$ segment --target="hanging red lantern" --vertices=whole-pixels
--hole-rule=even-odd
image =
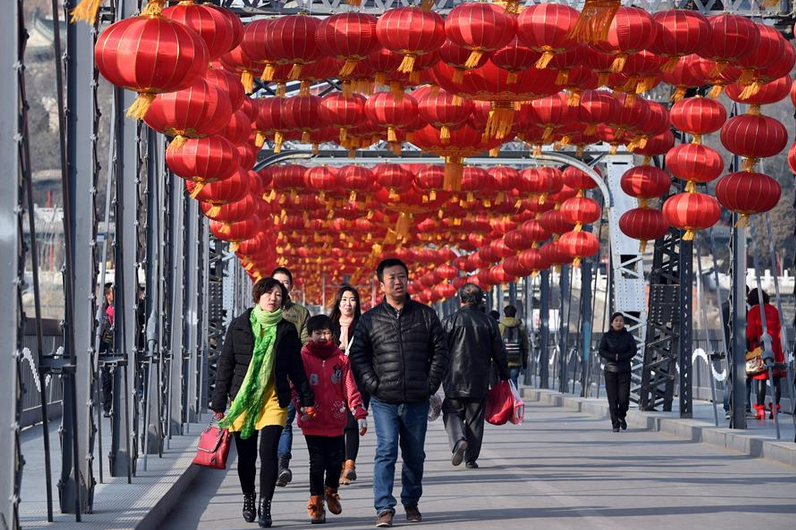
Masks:
[[[481,192],[481,194],[489,194],[489,190],[485,189],[486,185],[489,180],[489,175],[485,169],[473,166],[467,166],[464,168],[460,191],[467,193],[466,201],[471,204],[475,199],[475,193]]]
[[[587,124],[584,134],[589,135],[594,134],[597,130],[598,125],[615,121],[616,116],[620,114],[620,103],[606,91],[588,90],[583,92],[580,100],[579,115],[580,120]]]
[[[581,231],[571,231],[562,235],[558,242],[560,246],[561,251],[573,259],[573,266],[578,267],[582,258],[593,256],[597,254],[599,250],[599,241],[593,233]]]
[[[403,7],[387,10],[379,17],[376,29],[377,37],[382,46],[387,49],[403,55],[404,59],[398,67],[398,71],[404,73],[412,73],[417,57],[433,52],[440,48],[445,40],[445,23],[443,18],[438,14],[432,11],[428,11],[415,7]]]
[[[535,67],[542,69],[547,67],[556,54],[563,53],[577,45],[572,35],[579,13],[573,8],[563,4],[543,3],[541,4],[532,4],[522,11],[517,20],[517,36],[525,44],[541,54]]]
[[[669,228],[663,213],[659,210],[640,207],[625,212],[619,219],[619,229],[626,235],[634,239],[640,240],[640,252],[645,252],[647,241],[660,239],[665,236]]]
[[[276,166],[272,173],[272,187],[278,192],[288,195],[296,194],[298,190],[302,189],[304,185],[304,175],[307,169],[306,167],[296,164],[290,164],[282,166]]]
[[[282,109],[282,119],[290,130],[296,131],[301,133],[301,141],[305,143],[311,143],[310,132],[318,130],[325,126],[326,122],[321,118],[320,105],[320,98],[317,96],[300,96],[285,99]]]
[[[446,40],[439,50],[439,59],[454,69],[455,73],[452,79],[455,84],[461,83],[464,77],[465,71],[470,69],[483,67],[491,55],[483,54],[477,64],[471,67],[466,66],[471,53],[470,50],[452,42],[451,40]]]
[[[755,23],[759,33],[759,40],[752,52],[739,58],[738,65],[743,70],[738,82],[745,87],[744,93],[746,97],[754,95],[758,90],[765,71],[786,56],[786,48],[793,50],[793,46],[786,40],[778,30],[771,26]],[[784,70],[785,74],[789,73],[794,63],[789,62],[790,67]]]
[[[252,129],[252,123],[248,116],[244,111],[241,110],[233,113],[228,123],[216,134],[227,139],[235,146],[245,143],[248,139]]]
[[[654,53],[668,61],[660,68],[664,72],[670,71],[677,65],[679,58],[700,52],[711,38],[712,34],[710,23],[707,18],[696,10],[686,9],[672,9],[672,10],[656,12],[651,16],[657,24],[657,31],[655,40],[649,48]]]
[[[549,232],[558,235],[574,230],[575,226],[575,223],[569,221],[563,214],[563,213],[557,210],[551,210],[541,214],[539,220],[543,228]]]
[[[242,85],[237,77],[222,68],[213,68],[208,70],[205,76],[207,82],[217,86],[225,92],[229,98],[233,113],[238,111],[243,103],[243,100],[246,96]],[[217,65],[218,63],[212,63]]]
[[[792,85],[790,75],[785,75],[768,83],[757,85],[754,94],[741,84],[731,84],[726,86],[726,93],[729,98],[739,103],[743,103],[757,106],[765,104],[771,104],[779,102],[787,97]],[[754,113],[755,110],[750,109],[749,113]]]
[[[262,226],[261,222],[257,217],[253,216],[248,219],[233,223],[227,223],[211,220],[209,224],[210,231],[216,238],[232,242],[238,242],[250,239],[257,235]],[[237,250],[237,244],[232,248],[233,252]]]
[[[215,205],[211,203],[200,202],[200,207],[205,216],[213,220],[225,223],[231,223],[246,220],[254,214],[256,205],[254,198],[250,193],[242,199],[235,202],[222,205]]]
[[[418,108],[417,103],[412,96],[405,96],[400,102],[396,102],[390,93],[384,92],[380,92],[368,98],[365,107],[365,114],[371,122],[379,124],[387,129],[387,141],[391,143],[398,142],[396,130],[413,122],[418,113]]]
[[[170,170],[180,177],[198,183],[206,183],[224,180],[232,176],[238,167],[238,155],[234,146],[224,138],[217,135],[202,139],[188,140],[181,150],[167,150],[165,161]]]
[[[719,130],[726,120],[726,111],[722,103],[714,99],[698,97],[681,99],[672,105],[669,115],[672,125],[677,129],[695,136],[694,141],[698,143],[702,135],[712,133]]]
[[[206,72],[210,60],[207,46],[201,36],[185,25],[160,16],[162,4],[150,2],[140,16],[123,19],[109,26],[98,37],[94,50],[95,64],[101,75],[112,84],[138,93],[138,98],[127,111],[127,116],[142,119],[157,94],[178,91],[189,87]],[[148,44],[149,53],[139,53],[141,39]]]
[[[225,204],[238,201],[244,198],[249,192],[249,178],[248,170],[238,167],[234,173],[229,177],[221,181],[205,183],[199,183],[188,180],[185,181],[185,186],[191,197],[200,201],[207,202],[216,205]]]
[[[296,15],[284,15],[277,18],[272,21],[265,35],[265,48],[269,53],[278,58],[277,64],[289,64],[293,67],[287,77],[292,80],[300,79],[303,65],[315,62],[323,57],[323,53],[316,43],[316,35],[319,22],[316,18],[302,14]],[[265,80],[270,80],[268,74],[264,73]]]
[[[679,145],[668,151],[665,158],[667,168],[675,177],[689,182],[706,183],[718,178],[724,168],[724,164],[721,155],[715,150],[706,146],[692,143]],[[693,184],[689,184],[688,190],[693,189]]]
[[[564,201],[561,205],[560,211],[568,222],[576,224],[575,231],[578,231],[584,225],[593,223],[599,220],[601,216],[601,209],[598,202],[592,198],[584,197],[574,197]]]
[[[663,205],[663,215],[668,224],[685,232],[681,239],[687,241],[693,240],[695,231],[709,228],[719,220],[721,209],[717,200],[709,195],[693,192],[695,193],[679,193],[668,198]]]
[[[414,93],[423,92],[417,96],[418,111],[421,118],[426,122],[440,129],[440,139],[446,144],[450,139],[450,129],[465,123],[473,111],[473,103],[469,100],[456,101],[456,96],[442,89],[437,90],[436,94],[430,89],[424,91],[422,88]]]
[[[566,95],[560,91],[559,93],[532,101],[531,106],[532,111],[529,117],[529,121],[534,125],[544,129],[541,139],[543,143],[549,143],[552,139],[554,132],[568,123],[575,120],[576,113],[576,109],[568,105]]]
[[[650,48],[655,41],[657,33],[657,24],[653,19],[651,15],[642,9],[633,7],[619,7],[609,27],[607,38],[594,44],[597,49],[615,57],[611,67],[611,72],[617,73],[622,72],[629,55]]]
[[[540,221],[536,219],[530,219],[522,223],[519,229],[525,239],[532,241],[534,244],[534,249],[540,243],[552,237],[552,232],[546,230]]]
[[[246,94],[250,94],[253,92],[255,75],[259,76],[263,68],[262,64],[251,58],[244,50],[242,43],[229,52],[220,56],[219,61],[225,70],[240,76],[240,81]],[[251,23],[250,26],[255,23]]]
[[[557,267],[569,263],[572,259],[569,254],[565,252],[559,241],[555,240],[543,244],[539,249],[541,261],[549,267],[553,265]]]
[[[586,190],[593,189],[598,187],[598,183],[593,180],[592,177],[582,170],[574,166],[569,166],[562,171],[562,179],[565,185],[578,190]],[[595,168],[594,171],[599,175],[599,171]]]
[[[757,158],[771,157],[777,155],[786,147],[788,137],[786,128],[780,122],[773,118],[765,116],[747,114],[730,118],[722,127],[720,135],[721,142],[727,150],[746,159],[743,163],[743,169],[748,170],[752,168]]]
[[[323,120],[330,125],[340,129],[340,141],[345,142],[347,138],[349,129],[359,126],[366,122],[365,107],[366,97],[353,93],[350,97],[346,97],[339,93],[334,93],[326,96],[321,99],[320,106],[320,115]]]
[[[708,20],[711,25],[711,38],[707,40],[704,48],[698,54],[717,63],[716,70],[717,74],[730,63],[737,63],[740,58],[752,53],[758,44],[760,39],[758,27],[753,21],[746,17],[732,14],[709,15]]]
[[[694,63],[701,58],[696,55],[692,54],[680,58],[671,68],[663,72],[662,78],[664,82],[672,86],[675,90],[671,97],[671,101],[679,101],[684,97],[688,89],[698,87],[709,83],[710,78],[694,67]]]
[[[384,188],[389,190],[390,200],[398,200],[398,193],[407,192],[412,184],[414,176],[411,172],[405,169],[400,164],[383,163],[385,164],[378,164],[372,168],[373,174],[377,182]]]
[[[663,196],[669,191],[671,181],[667,173],[661,169],[653,166],[635,166],[626,171],[622,176],[620,180],[620,184],[622,189],[626,194],[639,199],[641,203],[640,207],[645,207],[647,200]]]
[[[508,72],[507,83],[514,83],[519,77],[519,72],[532,68],[538,61],[541,53],[535,50],[521,42],[516,36],[511,42],[493,52],[490,59],[494,65]]]
[[[335,14],[320,21],[317,28],[316,38],[318,47],[327,55],[346,62],[339,72],[339,76],[348,76],[353,73],[358,63],[364,60],[373,52],[378,49],[380,45],[376,35],[377,18],[369,14],[352,12]]]
[[[325,200],[325,195],[338,189],[338,182],[336,173],[330,168],[326,166],[320,166],[307,169],[303,178],[305,187],[310,190],[318,193],[321,201]]]
[[[739,222],[745,225],[746,221],[750,215],[767,212],[774,208],[778,203],[781,196],[781,188],[778,182],[770,176],[755,172],[735,172],[724,176],[719,181],[716,187],[716,196],[723,207],[741,215]]]
[[[445,35],[453,42],[471,51],[469,58],[465,63],[465,68],[475,68],[485,55],[496,50],[511,42],[515,35],[516,25],[513,19],[501,8],[490,4],[469,2],[457,5],[448,14],[445,20]]]
[[[193,3],[193,0],[182,0],[179,4],[163,10],[162,15],[167,18],[185,25],[197,32],[205,42],[208,48],[208,58],[211,62],[229,51],[239,44],[242,37],[243,27],[239,18],[225,9],[214,6]]]
[[[549,264],[544,259],[539,249],[534,248],[524,250],[518,254],[517,258],[520,262],[520,266],[527,270],[531,271],[532,275],[535,276],[537,272],[548,268]]]

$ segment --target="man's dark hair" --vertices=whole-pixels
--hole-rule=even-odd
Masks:
[[[504,307],[504,315],[511,318],[516,317],[517,312],[517,308],[513,305],[510,304]]]
[[[310,334],[317,330],[322,330],[327,329],[331,330],[332,324],[332,320],[327,316],[323,314],[315,315],[308,319],[307,324],[307,332]]]
[[[500,317],[500,316],[499,312],[495,310],[491,310],[489,313],[489,316],[496,321],[499,321]]]
[[[252,291],[252,295],[254,303],[257,304],[264,293],[269,292],[276,286],[280,289],[282,296],[282,305],[279,307],[284,307],[284,305],[288,299],[288,295],[287,290],[281,282],[271,277],[261,279],[254,284]]]
[[[763,304],[769,304],[770,298],[767,292],[763,290],[754,289],[748,293],[747,298],[747,304],[751,307],[760,304],[760,297],[759,290],[762,294]]]
[[[477,306],[481,304],[483,300],[483,292],[477,284],[470,282],[468,282],[460,288],[458,293],[461,303],[473,306]]]
[[[292,274],[288,268],[284,267],[277,267],[272,271],[271,276],[272,277],[279,273],[279,274],[283,274],[289,278],[291,285],[294,283]]]
[[[377,277],[380,282],[384,281],[383,280],[383,274],[385,269],[396,266],[401,266],[405,271],[408,276],[408,268],[405,263],[401,260],[397,258],[388,258],[383,260],[378,264],[377,269]]]

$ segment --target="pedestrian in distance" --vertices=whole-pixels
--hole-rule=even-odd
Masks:
[[[272,271],[272,277],[278,281],[285,287],[287,294],[283,311],[283,318],[295,326],[302,345],[306,344],[309,340],[307,329],[307,322],[310,317],[309,311],[302,305],[290,300],[290,294],[293,288],[293,276],[290,270],[285,267],[278,267]],[[292,481],[292,472],[289,467],[289,463],[292,457],[292,446],[293,436],[292,427],[297,413],[291,401],[288,406],[288,416],[281,434],[278,449],[279,469],[277,481],[277,486],[284,487]]]
[[[782,380],[788,373],[781,341],[781,326],[779,310],[770,303],[769,295],[763,290],[754,289],[748,294],[747,301],[748,306],[746,334],[747,346],[747,351],[752,352],[759,348],[761,353],[766,348],[763,339],[763,325],[760,307],[761,302],[766,319],[766,330],[771,339],[771,346],[774,356],[773,381],[770,382],[774,388],[774,399],[769,404],[769,418],[773,419],[774,413],[774,402],[776,406],[776,413],[780,413],[780,402],[782,394]],[[754,406],[756,413],[756,419],[764,419],[766,408],[766,396],[768,380],[768,369],[763,372],[751,375],[757,385],[757,400]]]
[[[392,527],[397,502],[392,493],[398,450],[400,446],[403,462],[401,476],[402,486],[401,499],[408,522],[420,522],[422,518],[418,505],[422,492],[422,480],[425,455],[424,448],[428,419],[429,399],[441,386],[447,367],[447,341],[439,319],[431,308],[410,299],[407,293],[409,275],[407,266],[399,259],[385,259],[377,266],[377,278],[385,299],[372,309],[363,314],[354,332],[353,343],[349,349],[349,357],[360,387],[371,395],[370,411],[374,419],[377,438],[373,478],[374,504],[377,515],[376,527]]]
[[[361,314],[359,292],[349,285],[345,285],[338,290],[330,316],[332,323],[332,330],[339,346],[347,356],[348,354],[348,347]],[[358,421],[349,409],[347,413],[348,420],[345,430],[345,460],[340,479],[340,484],[349,485],[357,480],[356,467],[356,461],[359,451],[360,439]],[[360,390],[364,407],[368,409],[370,396]]]
[[[314,416],[314,396],[307,379],[301,357],[301,344],[295,326],[283,318],[283,307],[288,295],[283,285],[274,278],[264,278],[255,283],[252,294],[255,305],[233,320],[227,331],[219,359],[211,406],[219,420],[219,426],[233,432],[238,456],[238,474],[244,498],[242,514],[245,521],[252,522],[257,516],[260,527],[266,528],[272,525],[271,504],[277,478],[277,450],[281,432],[287,418],[287,407],[291,400],[291,384],[296,391],[304,413],[309,416]],[[259,507],[256,506],[255,477],[259,438],[260,494]],[[224,415],[229,400],[232,404]]]
[[[478,468],[477,460],[481,449],[489,380],[483,376],[494,362],[501,380],[508,380],[510,376],[505,350],[498,326],[492,318],[480,311],[479,307],[483,301],[484,293],[475,283],[468,283],[460,288],[459,293],[461,308],[441,321],[446,334],[449,353],[449,368],[443,384],[445,395],[442,407],[444,425],[448,435],[452,453],[451,462],[455,467],[466,461],[466,467],[472,469]]]
[[[110,354],[113,350],[114,340],[115,311],[114,300],[114,284],[109,282],[104,284],[103,289],[104,300],[99,313],[99,354],[104,355]],[[104,417],[110,418],[112,413],[113,397],[113,374],[111,369],[108,365],[104,365],[101,370],[102,404]]]
[[[626,416],[629,406],[630,383],[631,377],[631,360],[636,354],[637,349],[636,342],[632,335],[625,327],[624,317],[620,312],[616,312],[611,317],[610,329],[602,337],[599,348],[599,353],[605,362],[604,373],[605,385],[613,431],[627,430]]]
[[[344,430],[347,425],[347,412],[352,410],[358,424],[358,435],[364,436],[367,430],[367,411],[364,407],[348,359],[337,346],[332,330],[332,320],[325,315],[317,315],[310,318],[307,325],[310,341],[302,349],[303,365],[315,397],[315,416],[300,415],[297,423],[304,434],[309,454],[310,475],[310,499],[307,506],[311,524],[324,523],[326,519],[324,502],[332,514],[340,514],[342,510],[338,491],[344,456]]]
[[[524,325],[520,319],[516,318],[517,312],[517,308],[512,305],[507,305],[504,309],[504,315],[500,322],[499,329],[507,354],[507,358],[510,377],[516,388],[519,388],[519,375],[527,369],[530,348],[528,335]]]

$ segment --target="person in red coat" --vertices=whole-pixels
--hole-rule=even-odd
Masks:
[[[348,358],[339,348],[332,332],[332,321],[327,315],[317,315],[309,319],[306,325],[311,339],[303,348],[301,354],[308,381],[315,396],[315,415],[311,417],[306,415],[299,416],[298,424],[304,435],[309,453],[310,469],[310,498],[307,508],[312,523],[325,523],[324,500],[331,514],[340,514],[342,509],[337,492],[344,458],[344,430],[347,424],[349,409],[358,422],[360,437],[366,433],[368,412],[364,407]]]
[[[781,327],[779,311],[769,303],[769,296],[765,291],[759,290],[762,294],[763,308],[765,314],[767,331],[771,338],[771,348],[774,354],[774,381],[776,408],[779,413],[782,390],[782,379],[786,374],[785,360],[780,337]],[[749,293],[747,301],[750,308],[747,314],[747,328],[746,332],[747,346],[747,351],[752,351],[758,347],[765,349],[762,338],[763,328],[760,307],[760,295],[757,288]],[[765,401],[768,376],[768,371],[751,376],[757,383],[757,402],[755,406],[757,419],[763,419],[765,415]],[[773,403],[769,403],[770,417],[773,418]]]

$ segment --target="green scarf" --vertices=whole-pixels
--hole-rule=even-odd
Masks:
[[[245,414],[245,418],[240,435],[242,439],[249,438],[255,431],[255,424],[261,410],[264,405],[263,400],[265,390],[273,370],[274,360],[273,348],[275,343],[277,325],[282,319],[282,309],[270,313],[262,309],[259,305],[255,305],[251,313],[250,320],[254,337],[253,355],[242,385],[233,402],[229,411],[219,423],[220,428],[229,428],[241,414]]]

